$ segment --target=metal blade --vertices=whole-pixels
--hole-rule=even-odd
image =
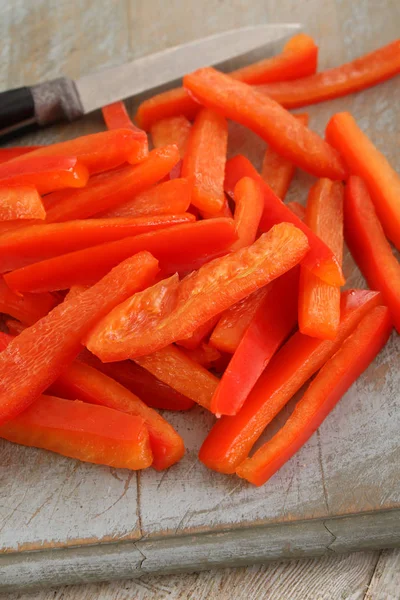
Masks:
[[[298,32],[302,27],[298,24],[270,24],[236,29],[197,40],[137,59],[131,62],[104,70],[81,78],[75,82],[85,114],[113,102],[139,94],[143,92],[177,80],[187,73],[203,66],[217,65],[230,60],[230,68],[234,67],[231,59],[243,58],[253,51],[262,48],[266,50],[264,55],[268,55],[275,44]]]

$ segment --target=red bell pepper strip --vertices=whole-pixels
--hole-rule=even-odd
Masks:
[[[238,239],[232,246],[232,250],[236,250],[251,245],[256,240],[259,225],[264,209],[264,197],[260,187],[252,178],[246,177],[239,180],[234,189],[235,210],[234,217],[235,225]]]
[[[103,117],[107,127],[109,130],[122,129],[129,129],[133,131],[134,135],[132,142],[132,147],[128,161],[134,164],[142,161],[148,154],[148,142],[146,133],[134,125],[129,116],[123,101],[119,101],[102,108]]]
[[[268,147],[264,155],[262,166],[261,175],[264,180],[281,200],[284,200],[295,172],[295,165],[290,161],[286,159],[269,147]],[[293,116],[306,126],[308,125],[308,114],[299,114]]]
[[[177,275],[158,283],[141,293],[135,295],[114,310],[94,328],[87,341],[87,347],[104,362],[140,357],[157,351],[175,341],[189,335],[201,325],[220,313],[227,308],[284,273],[297,264],[308,250],[308,243],[305,235],[290,224],[285,223],[275,226],[268,233],[261,236],[253,245],[203,265],[199,270],[190,274],[180,282]],[[204,223],[216,221],[212,218]]]
[[[86,167],[91,175],[112,169],[128,161],[134,148],[135,141],[135,135],[133,131],[129,129],[116,129],[111,131],[97,133],[79,137],[74,139],[46,146],[42,146],[30,153],[13,159],[11,163],[22,162],[31,158],[46,157],[76,157],[80,163]]]
[[[298,332],[291,337],[272,359],[252,390],[240,411],[234,416],[224,416],[215,424],[201,447],[199,456],[201,461],[210,468],[223,473],[233,473],[248,455],[252,447],[265,428],[308,379],[319,370],[337,350],[367,312],[381,303],[381,294],[366,290],[353,290],[342,293],[341,325],[336,340],[320,340],[306,336]]]
[[[189,209],[191,197],[191,185],[188,180],[181,178],[177,178],[156,185],[135,196],[130,200],[124,203],[99,214],[95,217],[118,217],[133,218],[160,215],[182,214]]]
[[[264,196],[265,208],[260,224],[260,231],[268,231],[274,224],[282,222],[288,222],[292,223],[307,235],[310,246],[310,250],[303,261],[304,265],[316,275],[331,285],[343,285],[344,281],[341,267],[333,253],[326,244],[285,205],[273,192],[270,187],[266,184],[247,158],[239,154],[228,161],[226,166],[225,189],[228,194],[232,195],[236,183],[243,177],[248,176],[259,182]]]
[[[226,120],[211,110],[202,109],[198,114],[191,129],[182,167],[182,177],[187,178],[193,182],[192,199],[192,204],[201,210],[213,214],[219,213],[223,207],[225,199],[223,186],[226,160],[228,132]]]
[[[174,144],[178,147],[181,159],[183,159],[185,155],[191,128],[191,123],[185,116],[181,115],[174,117],[163,119],[156,122],[151,126],[150,130],[154,147],[162,147],[170,144]]]
[[[159,260],[164,276],[177,271],[185,273],[193,270],[213,258],[225,254],[236,238],[233,221],[229,219],[210,219],[210,220],[180,225],[141,235],[115,241],[59,256],[15,270],[5,275],[5,279],[10,288],[20,292],[29,291],[50,291],[68,289],[73,285],[89,285],[95,283],[111,269],[123,260],[142,250],[148,250]]]
[[[284,107],[292,109],[321,102],[353,93],[378,84],[400,73],[400,39],[341,66],[304,77],[300,77],[294,81],[283,81],[260,86],[258,89],[278,102]]]
[[[219,382],[218,378],[197,362],[193,360],[182,350],[171,344],[151,354],[135,358],[134,361],[142,367],[146,369],[156,377],[183,395],[189,398],[205,408],[210,409],[211,400]]]
[[[268,288],[264,286],[230,307],[223,312],[213,332],[210,337],[210,344],[222,352],[230,354],[234,354],[246,330],[260,306],[269,292]]]
[[[201,345],[196,348],[192,349],[188,349],[184,348],[183,351],[189,358],[197,363],[207,369],[214,367],[215,363],[219,363],[222,355],[219,351],[208,344],[203,342]]]
[[[6,349],[12,338],[12,336],[8,335],[8,334],[1,331],[0,332],[0,352],[1,352],[5,349]]]
[[[330,285],[323,281],[306,268],[302,267],[300,276],[299,299],[299,329],[304,334],[322,339],[335,339],[340,323],[340,287]],[[308,198],[305,221],[312,231],[322,239],[333,252],[339,264],[342,265],[343,245],[343,185],[339,182],[333,182],[327,179],[321,179],[311,187]]]
[[[70,400],[78,399],[88,403],[100,405],[141,418],[144,422],[148,430],[151,450],[153,455],[152,466],[158,470],[165,469],[180,460],[184,453],[184,445],[182,439],[165,419],[155,411],[147,406],[141,399],[117,382],[103,373],[88,365],[76,360],[64,370],[50,388],[51,393]]]
[[[101,406],[96,406],[77,401],[73,402],[52,396],[41,396],[22,413],[0,426],[0,437],[22,445],[41,448],[86,462],[136,470],[146,468],[151,465],[152,459],[148,433],[143,419]]]
[[[326,136],[330,143],[339,150],[347,163],[352,174],[356,174],[365,180],[374,203],[377,214],[382,224],[385,233],[398,249],[400,249],[400,177],[385,158],[362,131],[349,113],[338,113],[331,118],[326,129]]]
[[[212,399],[211,409],[217,416],[237,414],[270,360],[295,327],[297,322],[297,303],[299,272],[299,268],[294,268],[268,286],[268,292],[245,332],[226,370]]]
[[[25,327],[21,322],[16,319],[10,318],[4,320],[6,326],[8,331],[8,334],[4,334],[4,335],[8,335],[9,333],[10,342],[13,336],[19,335],[25,328]]]
[[[301,220],[305,220],[306,211],[305,207],[297,202],[298,201],[291,201],[293,202],[289,202],[285,205]]]
[[[191,409],[195,403],[152,375],[150,372],[130,360],[112,363],[104,363],[85,349],[79,356],[79,360],[84,362],[118,382],[133,393],[138,396],[149,406],[154,408],[177,411],[182,411]]]
[[[177,344],[189,350],[194,350],[200,347],[203,342],[209,337],[219,319],[219,316],[216,316],[211,319],[200,326],[189,336],[180,340],[177,340]]]
[[[78,191],[62,191],[47,198],[48,204],[45,204],[47,213],[47,222],[56,222],[87,218],[121,204],[158,182],[172,167],[179,159],[178,149],[174,146],[170,146],[165,148],[152,151],[147,158],[136,166],[127,166],[109,173],[101,174],[91,179],[87,187]]]
[[[153,217],[140,217],[136,219],[122,218],[114,218],[79,220],[52,224],[34,225],[0,236],[0,273],[16,269],[60,255],[105,243],[151,232],[177,225],[195,221],[194,216],[188,213],[180,215],[165,215]]]
[[[294,79],[315,73],[317,65],[318,48],[311,37],[304,34],[298,34],[287,42],[281,54],[255,63],[229,73],[232,78],[251,84],[279,81]],[[146,130],[150,129],[153,123],[162,119],[183,115],[189,120],[193,120],[200,107],[184,88],[180,87],[160,93],[141,103],[136,115],[136,119],[140,126]]]
[[[237,122],[247,127],[262,138],[279,154],[297,166],[318,177],[328,177],[332,179],[344,179],[346,175],[346,169],[338,152],[314,132],[310,130],[284,108],[267,96],[263,95],[247,84],[234,80],[227,75],[219,72],[212,68],[204,68],[184,77],[184,85],[201,104],[218,112],[226,118]]]
[[[371,288],[378,290],[382,293],[385,303],[390,309],[396,329],[400,332],[400,265],[393,252],[384,234],[381,223],[378,218],[366,186],[362,179],[355,176],[351,176],[345,189],[345,201],[344,205],[345,223],[345,239],[354,259]]]
[[[250,458],[246,459],[235,471],[239,476],[258,486],[262,485],[288,461],[311,437],[348,389],[365,370],[387,342],[392,328],[390,313],[387,307],[378,306],[365,315],[351,335],[346,339],[338,350],[321,369],[296,406],[294,411],[281,429]]]
[[[18,294],[14,292],[9,288],[0,276],[0,313],[7,314],[27,325],[31,325],[46,315],[56,304],[56,300],[53,295],[47,293],[41,294]]]
[[[18,159],[0,165],[0,187],[30,186],[34,186],[40,194],[46,194],[55,190],[61,190],[65,188],[81,188],[85,186],[88,180],[89,174],[87,168],[74,157],[38,157],[30,155],[25,155],[24,160],[19,161]]]
[[[35,187],[27,186],[20,186],[18,187],[0,187],[0,221],[24,220],[33,219],[39,219],[43,220],[47,215],[40,197]]]
[[[220,217],[229,218],[233,219],[233,215],[226,197],[224,197],[223,205],[221,209],[218,213],[212,214],[206,211],[198,211],[200,214],[202,218],[206,219]],[[195,206],[190,207],[196,210],[197,210]],[[195,214],[197,213],[192,213]]]
[[[79,353],[82,339],[100,318],[105,315],[115,306],[135,292],[147,286],[154,278],[158,271],[158,262],[148,253],[139,253],[119,265],[95,285],[77,296],[58,305],[47,315],[17,336],[1,354],[0,359],[0,424],[25,410],[59,375],[62,371]]]
[[[20,146],[18,147],[0,148],[0,164],[8,161],[31,152],[41,147],[42,146]]]

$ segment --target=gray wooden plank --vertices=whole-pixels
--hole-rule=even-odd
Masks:
[[[382,550],[366,595],[364,600],[398,600],[400,593],[400,550]]]

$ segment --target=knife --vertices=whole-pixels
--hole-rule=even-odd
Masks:
[[[153,54],[73,80],[66,77],[62,77],[28,87],[22,87],[0,93],[0,136],[8,136],[18,134],[27,128],[47,126],[58,121],[72,121],[108,104],[175,81],[187,73],[203,66],[218,65],[224,66],[230,60],[229,67],[233,68],[232,59],[242,64],[251,61],[253,52],[263,49],[264,56],[273,54],[275,44],[281,42],[301,29],[299,24],[266,24],[257,26],[239,28],[200,39]]]

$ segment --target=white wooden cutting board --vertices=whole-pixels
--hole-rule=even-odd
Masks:
[[[245,564],[277,558],[310,555],[400,544],[400,370],[400,338],[394,334],[386,348],[346,395],[309,442],[263,488],[256,488],[237,478],[210,472],[197,459],[198,450],[214,419],[199,408],[185,414],[166,414],[185,439],[187,453],[181,462],[162,474],[149,469],[139,474],[81,463],[39,450],[28,449],[0,441],[0,592],[38,584],[56,584],[139,576],[144,573],[203,569],[215,565]],[[80,21],[68,1],[59,2],[56,9],[51,1],[41,0],[28,8],[23,1],[12,3],[0,24],[1,37],[12,41],[3,48],[7,67],[0,71],[4,88],[58,75],[60,68],[66,75],[77,76],[104,64],[110,64],[221,29],[264,21],[302,21],[322,46],[322,66],[335,65],[394,39],[399,29],[399,10],[395,2],[357,4],[349,0],[297,3],[287,0],[266,8],[263,2],[238,2],[222,11],[216,1],[181,3],[172,3],[169,25],[153,23],[162,8],[159,2],[96,2],[88,9],[87,29],[78,33]],[[399,78],[363,93],[310,108],[311,127],[321,133],[331,113],[348,109],[400,172],[399,139],[400,119]],[[22,142],[49,142],[104,128],[98,113],[78,124],[57,127]],[[259,166],[266,144],[235,125],[230,130],[231,153],[244,152]],[[300,172],[287,199],[304,201],[312,178]],[[362,278],[347,255],[344,268],[350,288],[363,285]],[[46,21],[54,30],[53,41],[44,45]],[[269,429],[269,436],[289,414],[290,405]],[[151,36],[142,32],[152,26]]]

